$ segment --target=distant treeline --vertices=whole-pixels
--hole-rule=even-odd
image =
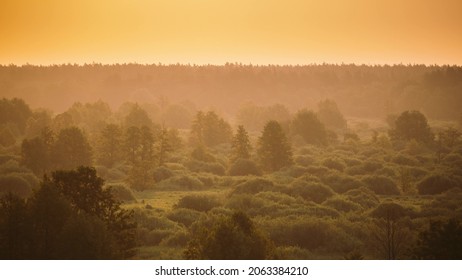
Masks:
[[[259,66],[236,64],[227,64],[223,66],[169,65],[155,64],[151,65],[129,64],[104,65],[98,64],[74,65],[69,64],[48,66],[0,66],[0,96],[8,98],[16,97],[25,99],[33,107],[46,107],[60,113],[77,101],[84,102],[105,101],[114,109],[127,101],[147,103],[181,103],[193,105],[200,109],[212,107],[226,115],[235,115],[242,106],[252,103],[262,106],[267,106],[278,103],[286,105],[292,112],[305,107],[314,109],[320,100],[331,99],[336,101],[340,109],[346,116],[353,117],[381,118],[407,110],[419,110],[431,119],[459,119],[462,100],[462,67],[454,66],[399,65],[389,66],[346,65],[266,66]]]

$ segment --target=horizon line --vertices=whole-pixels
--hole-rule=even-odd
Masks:
[[[36,64],[27,63],[17,64],[13,63],[5,64],[0,63],[0,67],[45,67],[68,66],[80,67],[91,66],[122,66],[126,65],[149,66],[168,67],[172,66],[193,67],[218,67],[233,66],[256,67],[300,67],[323,66],[356,66],[379,67],[394,67],[398,66],[415,67],[419,66],[422,67],[462,67],[462,65],[456,64],[444,64],[406,63],[395,63],[391,64],[387,63],[348,63],[343,62],[339,63],[326,63],[328,62],[318,63],[292,64],[293,63],[283,64],[275,64],[271,63],[265,64],[255,63],[257,64],[237,62],[213,63],[179,63],[181,62],[173,63],[165,63],[159,62],[155,63],[125,62],[106,63],[98,62],[84,63],[68,62],[66,63]]]

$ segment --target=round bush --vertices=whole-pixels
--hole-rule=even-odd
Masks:
[[[184,225],[188,227],[200,218],[203,214],[199,211],[191,209],[183,208],[176,208],[167,214],[167,218],[173,221]]]
[[[197,178],[192,176],[186,175],[179,175],[163,181],[159,183],[158,188],[158,189],[165,190],[199,190],[204,189],[204,184]]]
[[[229,175],[234,176],[241,176],[254,175],[258,176],[261,175],[261,172],[257,166],[255,162],[249,159],[240,159],[242,158],[238,159],[233,163],[232,164],[228,172]]]
[[[452,188],[456,187],[460,187],[460,184],[455,180],[449,176],[445,174],[431,174],[420,181],[417,185],[418,192],[422,195],[430,195],[439,194],[444,192]]]
[[[293,182],[288,190],[292,196],[299,196],[308,201],[313,201],[317,203],[321,203],[334,194],[334,192],[327,186],[321,183],[311,181],[307,181],[303,178],[299,178]]]
[[[361,188],[353,190],[347,191],[344,195],[348,200],[360,205],[365,208],[371,208],[376,207],[379,203],[380,202],[375,193],[369,189],[365,188],[366,187],[361,187]]]
[[[130,189],[125,187],[122,185],[112,185],[110,186],[111,192],[115,200],[122,201],[136,201],[136,200],[133,194]]]
[[[189,161],[185,165],[190,171],[195,172],[201,172],[210,173],[221,176],[225,175],[225,168],[220,163],[216,162],[208,162],[193,160]]]
[[[345,168],[345,163],[341,160],[337,158],[326,158],[322,163],[322,165],[330,169],[333,169],[338,171],[343,172]]]
[[[168,179],[174,176],[174,173],[168,168],[164,166],[162,166],[155,168],[153,171],[153,176],[155,181],[158,182]]]
[[[335,172],[321,178],[322,182],[327,185],[334,191],[337,193],[341,194],[346,192],[352,189],[360,188],[363,184],[355,178],[351,176],[343,174],[338,172]]]
[[[400,191],[395,182],[389,178],[384,176],[380,176],[372,175],[370,176],[366,176],[361,180],[364,184],[366,186],[375,193],[379,195],[399,195]]]

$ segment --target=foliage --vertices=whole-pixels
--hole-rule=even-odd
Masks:
[[[230,142],[232,135],[231,127],[224,119],[219,117],[214,111],[209,111],[205,113],[200,110],[196,115],[191,128],[191,143],[198,145],[204,145],[208,147],[216,146],[216,145]]]
[[[396,120],[393,128],[389,132],[390,137],[393,139],[408,141],[413,140],[427,144],[432,142],[434,136],[429,126],[426,118],[421,112],[417,111],[404,111]]]
[[[232,150],[231,161],[234,162],[239,159],[250,159],[251,155],[251,151],[252,149],[247,131],[245,129],[241,124],[237,129],[236,135],[233,137],[232,142]]]
[[[92,149],[84,133],[79,128],[75,127],[70,127],[62,130],[58,134],[55,142],[53,143],[52,152],[53,165],[58,169],[65,169],[69,170],[75,168],[79,166],[92,166]]]
[[[231,165],[228,171],[228,174],[232,176],[242,176],[253,175],[257,176],[261,175],[261,171],[260,170],[255,162],[249,159],[245,159],[239,158],[234,161]]]
[[[236,212],[230,217],[223,217],[219,218],[213,223],[211,228],[204,228],[200,231],[193,234],[193,239],[188,245],[184,253],[187,259],[254,259],[267,259],[272,257],[273,252],[273,248],[271,243],[265,235],[257,228],[252,220],[244,212]]]
[[[278,122],[274,121],[269,121],[265,126],[262,134],[258,141],[258,146],[257,153],[261,164],[263,169],[270,172],[279,170],[281,168],[292,164],[292,151],[289,143],[281,126]]]
[[[115,163],[121,161],[123,156],[122,135],[122,130],[118,125],[114,124],[108,124],[101,130],[100,137],[98,145],[97,154],[97,161],[103,165],[108,167],[112,167]]]
[[[309,144],[318,145],[327,145],[327,133],[323,123],[320,121],[314,112],[305,110],[302,110],[297,112],[292,121],[291,126],[291,132],[296,135],[300,135],[304,139],[305,143]]]
[[[462,226],[459,220],[454,219],[450,219],[445,221],[431,221],[426,229],[419,234],[419,238],[417,246],[414,250],[415,256],[420,259],[445,260],[460,260],[462,257]]]
[[[136,199],[131,190],[122,185],[118,184],[117,185],[113,185],[109,186],[109,188],[111,192],[111,194],[114,200],[119,201],[136,201]]]
[[[318,110],[317,114],[321,122],[330,128],[337,129],[346,129],[347,123],[345,119],[341,113],[335,101],[328,99],[318,102]]]
[[[300,196],[304,199],[308,201],[313,201],[317,203],[321,203],[333,195],[334,193],[329,187],[319,182],[307,179],[307,178],[302,177],[292,182],[288,191],[290,194],[296,196]]]
[[[426,195],[430,195],[439,194],[444,192],[454,187],[460,187],[460,183],[452,178],[447,174],[430,174],[417,183],[417,187],[419,194]]]
[[[375,193],[379,195],[399,195],[400,191],[395,182],[389,178],[384,176],[376,175],[368,175],[370,176],[365,176],[362,178],[362,182],[371,190]]]

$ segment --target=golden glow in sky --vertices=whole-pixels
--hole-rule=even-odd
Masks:
[[[371,64],[419,63],[432,64],[462,64],[462,0],[330,0],[319,1],[307,0],[105,0],[101,1],[89,0],[70,1],[52,0],[2,0],[0,4],[0,64],[24,64],[89,63],[93,62],[110,63],[136,62],[141,63],[171,63],[222,64],[226,62],[236,62],[260,64],[362,63]]]

